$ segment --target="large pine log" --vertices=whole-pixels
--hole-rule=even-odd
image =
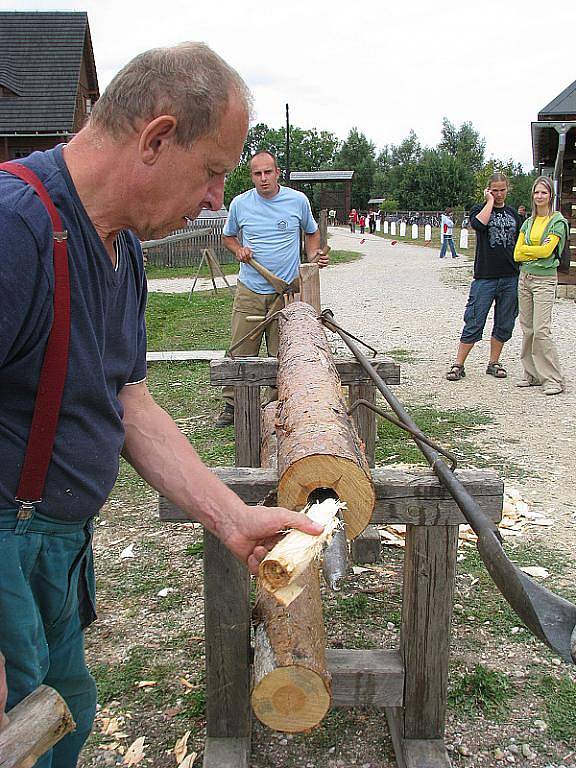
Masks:
[[[7,714],[9,722],[0,732],[0,768],[22,768],[34,765],[35,761],[67,734],[75,729],[75,723],[64,699],[52,688],[42,685],[30,694]]]
[[[320,723],[330,707],[330,676],[327,670],[325,652],[326,641],[323,623],[318,569],[314,562],[300,578],[300,584],[304,586],[302,593],[286,608],[264,590],[260,589],[254,612],[255,633],[254,662],[254,685],[251,700],[254,711],[259,720],[272,729],[285,732],[299,732],[308,730]]]
[[[311,493],[320,488],[331,488],[342,502],[346,502],[347,508],[343,513],[348,538],[353,539],[368,525],[375,505],[375,496],[369,468],[359,438],[349,416],[338,375],[324,331],[313,308],[303,302],[294,302],[283,309],[279,319],[280,343],[278,353],[278,410],[276,424],[278,443],[278,505],[300,510],[307,504]]]

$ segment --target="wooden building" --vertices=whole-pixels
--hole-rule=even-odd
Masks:
[[[351,206],[352,186],[354,171],[350,170],[322,170],[320,171],[294,171],[290,172],[289,187],[300,188],[315,184],[321,184],[319,209],[336,210],[336,219],[341,223],[347,222]]]
[[[534,166],[541,174],[553,177],[556,196],[556,207],[568,220],[570,231],[571,266],[569,272],[559,272],[559,295],[576,295],[576,80],[539,112],[537,121],[532,123],[532,139]],[[562,285],[571,287],[562,290]]]
[[[44,150],[66,141],[82,128],[99,94],[98,84],[87,14],[83,12],[29,12],[1,11],[0,16],[0,161],[22,157],[35,150]]]

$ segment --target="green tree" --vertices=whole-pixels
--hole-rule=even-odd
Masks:
[[[342,170],[355,170],[352,186],[352,206],[360,210],[365,210],[372,193],[374,176],[376,169],[375,146],[364,134],[359,132],[357,128],[352,128],[347,138],[343,143],[334,160],[336,166]]]
[[[479,172],[483,166],[484,162],[485,146],[485,141],[474,128],[471,122],[465,122],[458,129],[444,116],[442,126],[442,138],[436,149],[446,152],[453,156],[458,158],[468,165],[473,173]]]

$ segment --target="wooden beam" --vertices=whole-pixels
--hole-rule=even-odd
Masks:
[[[403,702],[404,672],[401,655],[398,650],[356,650],[326,649],[326,656],[330,673],[332,677],[332,706],[337,707],[362,707],[366,706],[389,707],[400,707]]]
[[[213,360],[210,364],[210,382],[212,386],[243,385],[252,387],[265,386],[276,386],[277,368],[277,358],[268,358],[245,357],[241,358],[226,358],[222,360]],[[334,358],[334,362],[342,384],[347,385],[359,382],[372,382],[355,359]],[[400,366],[390,358],[379,354],[374,360],[375,369],[388,385],[400,384]]]
[[[207,737],[205,741],[203,760],[203,768],[249,768],[250,746],[250,738],[223,738]]]
[[[369,525],[364,531],[351,542],[350,550],[352,562],[360,564],[366,564],[378,562],[381,557],[381,540],[379,531],[375,526]]]
[[[423,526],[441,526],[462,524],[466,522],[455,501],[428,468],[407,471],[382,467],[372,469],[372,475],[376,496],[376,504],[371,522],[378,524],[408,523]],[[220,467],[211,469],[219,477],[248,504],[256,504],[275,493],[278,479],[277,471],[273,469]],[[479,504],[484,513],[495,521],[500,521],[503,501],[503,482],[493,470],[457,470],[456,475]],[[191,520],[163,496],[159,496],[159,518],[166,521]]]
[[[402,734],[402,708],[394,708],[386,708],[386,714],[397,763],[397,768],[450,768],[451,764],[443,739],[416,740],[412,739],[405,739]]]
[[[353,412],[352,417],[360,439],[364,445],[364,450],[370,467],[374,467],[375,463],[375,448],[377,428],[376,421],[376,414],[368,408],[361,405]],[[349,406],[358,400],[363,399],[373,404],[375,401],[375,387],[373,383],[363,382],[349,385]]]
[[[147,363],[161,362],[202,361],[210,361],[216,359],[225,359],[225,350],[173,350],[171,351],[148,351],[146,357]]]

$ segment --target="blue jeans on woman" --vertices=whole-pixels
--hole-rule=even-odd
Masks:
[[[439,258],[444,258],[448,246],[449,246],[452,254],[452,258],[458,258],[454,244],[453,237],[450,235],[444,235],[441,247]]]

